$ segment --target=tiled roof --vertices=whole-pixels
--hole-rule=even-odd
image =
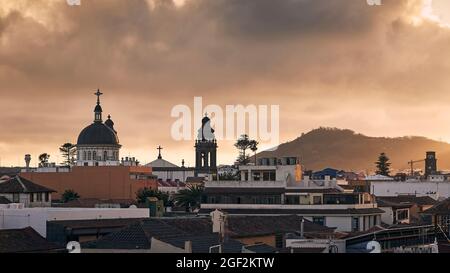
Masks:
[[[218,244],[218,235],[212,233],[212,224],[209,217],[181,217],[179,218],[165,218],[145,219],[126,227],[119,231],[107,235],[93,242],[85,243],[83,247],[101,249],[150,249],[152,237],[183,249],[185,241],[192,241],[193,252],[208,252],[210,247]],[[269,216],[265,217],[257,216],[228,216],[227,233],[228,240],[224,247],[224,252],[241,252],[242,245],[233,239],[245,236],[261,236],[279,233],[296,232],[300,231],[300,225],[301,217],[289,215],[291,216]],[[331,234],[335,229],[320,226],[305,220],[304,231],[306,236],[316,234]]]
[[[399,204],[406,203],[422,205],[434,205],[438,203],[437,201],[432,198],[428,196],[424,196],[406,195],[401,195],[399,196],[378,196],[376,197],[377,201],[382,200],[380,201],[395,203]]]
[[[254,253],[274,253],[278,250],[277,249],[273,247],[266,244],[257,244],[253,245],[245,246],[246,249]]]
[[[162,237],[174,236],[184,232],[158,219],[149,219],[140,221],[125,228],[120,231],[107,235],[94,242],[87,243],[84,247],[88,248],[107,249],[150,249],[151,245],[151,238],[155,236]]]
[[[228,217],[228,229],[231,237],[263,236],[278,233],[292,233],[300,231],[302,217],[295,215],[285,215],[283,216],[232,216]],[[305,234],[310,233],[333,233],[334,229],[315,224],[305,219],[304,224],[304,230]]]
[[[6,181],[0,183],[0,193],[33,193],[52,192],[56,192],[53,190],[37,184],[31,181],[19,176],[16,176]]]
[[[322,253],[324,252],[326,248],[324,247],[318,246],[316,247],[297,247],[293,248],[291,247],[279,249],[278,253],[284,253],[282,254],[289,253],[300,253],[309,254]]]
[[[180,167],[168,161],[161,158],[159,158],[155,160],[145,165],[145,166],[150,167],[154,170],[158,168],[168,168],[166,167],[177,169],[181,169]]]
[[[97,206],[95,205],[108,204],[118,204],[123,208],[127,208],[131,206],[132,205],[137,205],[137,204],[136,200],[130,199],[107,199],[87,198],[81,198],[79,199],[70,201],[66,203],[58,204],[57,207],[63,207],[84,208],[93,208]]]
[[[95,228],[125,227],[135,223],[140,222],[144,218],[119,218],[115,219],[100,219],[78,220],[67,220],[53,221],[49,221],[49,223],[58,225],[62,226],[66,228],[76,229]]]
[[[336,188],[286,188],[286,190],[285,191],[289,193],[341,193],[343,192]]]
[[[187,177],[186,182],[187,183],[201,183],[205,181],[205,178],[203,177]]]
[[[184,182],[180,181],[174,181],[170,180],[168,181],[158,180],[158,187],[184,187],[187,185]]]
[[[249,193],[253,195],[270,194],[281,194],[285,192],[285,189],[280,187],[278,188],[274,188],[262,187],[258,188],[252,187],[246,188],[238,187],[240,188],[224,187],[206,187],[204,191],[206,195],[207,194],[234,194]]]
[[[318,216],[323,215],[359,215],[380,214],[385,212],[381,209],[377,208],[369,208],[367,209],[223,209],[223,211],[230,214],[253,215],[314,215]],[[209,214],[214,209],[200,209],[199,214]]]
[[[413,206],[413,203],[407,202],[399,203],[401,202],[394,202],[381,198],[377,198],[376,200],[378,207],[390,207],[399,209],[402,208],[409,208]]]
[[[54,243],[49,242],[39,234],[35,230],[30,227],[22,229],[0,230],[0,253],[16,253],[23,252],[27,253],[34,252],[46,252],[63,251],[64,248]]]
[[[0,197],[0,204],[9,204],[12,202],[10,200],[5,197],[1,196]]]
[[[178,248],[184,249],[186,241],[192,241],[192,253],[209,253],[210,247],[215,246],[220,244],[218,234],[210,233],[206,235],[194,236],[187,236],[183,234],[179,234],[175,236],[161,237],[156,236],[155,238],[159,240],[167,243]],[[223,242],[223,246],[222,253],[241,253],[243,244],[236,240],[232,239],[227,239]]]
[[[427,210],[422,213],[427,214],[450,214],[450,198],[447,198],[447,199],[434,205],[434,206]]]

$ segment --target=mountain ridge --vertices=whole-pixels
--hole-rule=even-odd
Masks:
[[[438,162],[438,169],[450,169],[450,144],[442,141],[437,141],[421,136],[385,137],[377,137],[367,136],[353,131],[349,129],[344,129],[325,127],[320,127],[310,131],[291,141],[280,144],[276,150],[260,152],[256,157],[274,157],[293,156],[298,157],[303,165],[308,169],[317,170],[329,167],[346,170],[361,171],[372,171],[376,168],[374,163],[381,152],[385,152],[390,159],[393,169],[397,169],[404,170],[409,168],[408,162],[411,160],[419,160],[424,159],[427,151],[436,151]],[[413,167],[423,169],[423,163],[418,163]]]

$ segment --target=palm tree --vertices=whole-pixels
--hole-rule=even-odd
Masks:
[[[63,164],[67,165],[68,166],[72,165],[74,156],[75,156],[76,152],[76,146],[71,143],[64,143],[59,149],[64,159]]]
[[[67,190],[62,194],[61,199],[63,203],[66,203],[70,201],[76,200],[80,198],[80,195],[73,190],[72,189],[68,189],[70,190]]]
[[[190,186],[186,189],[181,190],[176,194],[174,198],[175,202],[178,206],[182,206],[186,208],[186,211],[191,211],[196,209],[199,208],[203,198],[204,190],[203,186],[199,186],[195,185],[194,186]]]

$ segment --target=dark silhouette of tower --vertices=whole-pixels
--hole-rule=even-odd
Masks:
[[[211,128],[210,124],[210,120],[206,114],[202,121],[202,126],[198,131],[198,135],[195,143],[196,155],[195,176],[198,176],[200,174],[217,174],[217,142],[214,135],[214,129]]]
[[[430,151],[426,153],[425,166],[425,177],[427,177],[430,175],[436,174],[437,172],[437,165],[436,152]]]

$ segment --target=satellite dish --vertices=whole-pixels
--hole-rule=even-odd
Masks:
[[[367,244],[366,249],[369,250],[371,251],[368,253],[381,253],[381,246],[379,242],[375,241],[371,241]]]
[[[81,246],[79,242],[75,241],[71,241],[67,244],[66,249],[67,249],[69,253],[81,253]]]

